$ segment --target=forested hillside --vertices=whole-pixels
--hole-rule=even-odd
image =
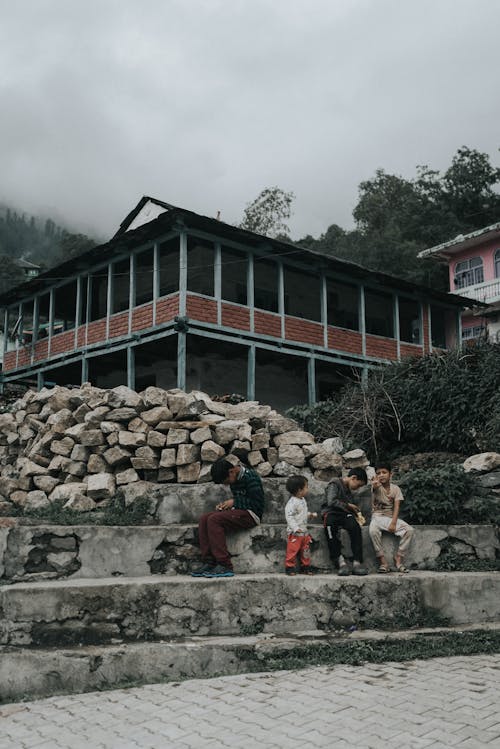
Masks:
[[[45,269],[83,252],[95,245],[96,241],[85,235],[71,232],[59,225],[49,218],[41,219],[18,212],[5,205],[0,205],[0,292],[20,282],[24,279],[21,269],[16,265],[15,260],[22,258],[41,266]]]

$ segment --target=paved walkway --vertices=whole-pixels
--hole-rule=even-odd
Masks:
[[[500,655],[447,658],[360,666],[313,667],[306,670],[243,675],[52,698],[31,702],[0,706],[0,745],[1,749],[166,749],[256,749],[284,749],[300,747],[345,749],[397,747],[401,749],[453,747],[472,749],[500,747]]]

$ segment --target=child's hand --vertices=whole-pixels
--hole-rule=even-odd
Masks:
[[[230,499],[226,500],[216,505],[216,510],[219,511],[227,510],[232,508],[234,504],[234,499]]]
[[[391,521],[390,525],[388,527],[388,532],[393,533],[396,531],[396,521]]]
[[[309,514],[309,518],[314,519],[316,519],[318,516],[319,515],[315,512],[311,512],[307,514]]]
[[[375,475],[371,480],[371,484],[372,488],[379,488],[381,485],[379,480]]]

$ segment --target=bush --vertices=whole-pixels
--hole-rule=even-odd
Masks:
[[[461,523],[475,518],[470,518],[470,512],[464,511],[464,503],[470,496],[473,490],[474,483],[470,476],[464,472],[463,467],[452,464],[448,464],[437,468],[411,471],[400,478],[398,482],[405,496],[404,509],[405,518],[410,522],[418,524],[438,524]]]

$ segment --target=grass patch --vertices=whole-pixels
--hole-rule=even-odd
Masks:
[[[75,526],[84,525],[118,526],[139,525],[152,522],[151,514],[151,501],[147,498],[140,498],[127,508],[121,498],[115,496],[110,503],[101,510],[89,512],[81,512],[64,508],[65,500],[56,500],[47,508],[19,513],[18,516],[39,520],[50,524]]]
[[[500,571],[500,559],[480,559],[462,554],[448,547],[436,560],[435,565],[431,568],[436,571],[464,571],[468,572],[485,571]]]

